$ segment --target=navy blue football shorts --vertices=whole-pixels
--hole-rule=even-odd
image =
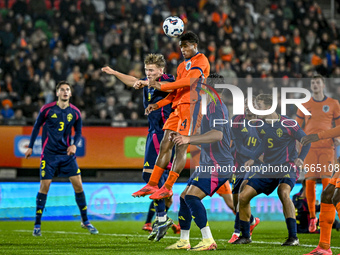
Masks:
[[[293,189],[295,185],[297,178],[297,172],[295,171],[292,171],[288,172],[283,172],[279,174],[272,175],[260,173],[257,173],[252,176],[249,176],[247,185],[248,185],[254,188],[258,194],[265,193],[263,194],[270,195],[279,185],[280,184],[285,183],[287,184]],[[294,167],[297,169],[294,163],[288,163],[282,164],[285,165]]]
[[[187,186],[193,185],[197,187],[202,190],[205,194],[211,196],[227,181],[231,178],[233,173],[231,172],[225,172],[213,171],[211,172],[207,171],[203,172],[201,171],[197,171],[197,168],[190,177],[187,183]],[[228,165],[233,166],[234,166],[234,164],[232,160]]]
[[[40,164],[40,180],[51,179],[55,176],[56,172],[58,177],[69,177],[78,175],[82,174],[78,166],[75,155],[70,156],[66,155],[55,155],[43,154],[42,157]]]

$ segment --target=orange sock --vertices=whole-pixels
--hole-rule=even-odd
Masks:
[[[148,184],[152,186],[157,186],[162,175],[165,169],[162,168],[157,166],[158,165],[155,165],[152,173],[149,180]]]
[[[338,212],[338,216],[340,219],[340,213],[339,215],[340,211],[340,202],[338,202],[336,206],[336,211]]]
[[[335,215],[334,205],[332,204],[321,203],[321,206],[319,218],[320,232],[320,236],[319,245],[321,248],[326,250],[330,248],[331,236],[332,226],[334,221]]]
[[[331,179],[329,178],[323,178],[322,180],[323,190],[325,190],[325,189],[328,185],[329,184]]]
[[[315,189],[315,185],[316,181],[312,180],[306,180],[306,195],[308,206],[309,211],[310,213],[310,217],[312,218],[316,218],[315,206],[316,198]]]
[[[171,171],[170,170],[169,175],[165,183],[166,184],[164,184],[167,189],[171,190],[174,184],[177,180],[179,176],[179,174],[173,171]]]

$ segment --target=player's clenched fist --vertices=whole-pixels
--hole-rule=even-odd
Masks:
[[[135,89],[140,89],[144,87],[149,85],[149,83],[150,82],[146,81],[139,80],[135,82],[133,86]]]
[[[159,107],[157,104],[149,104],[147,108],[145,110],[145,115],[148,115],[153,111],[157,110]]]

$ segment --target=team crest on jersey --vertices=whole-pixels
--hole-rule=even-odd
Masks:
[[[189,61],[186,65],[186,70],[188,71],[191,67],[191,61]]]
[[[73,118],[73,116],[70,112],[67,116],[67,119],[69,123]]]
[[[328,105],[324,105],[323,108],[323,112],[327,113],[328,111],[329,113],[330,107]]]
[[[276,132],[278,136],[278,137],[282,137],[283,133],[282,129],[280,128],[279,127],[276,131]]]

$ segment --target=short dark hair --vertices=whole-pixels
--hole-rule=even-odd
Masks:
[[[312,80],[319,79],[321,79],[324,85],[326,85],[325,80],[325,79],[321,74],[317,74],[317,73],[313,75]]]
[[[272,106],[273,100],[273,99],[271,94],[258,94],[260,95],[256,96],[256,103],[260,102],[258,101],[263,101],[264,105],[268,106]]]
[[[67,85],[71,88],[69,89],[72,89],[72,86],[66,81],[62,81],[58,82],[58,84],[56,85],[56,89],[58,92],[58,88],[59,89],[61,85]]]
[[[215,89],[217,93],[221,93],[223,92],[223,88],[215,88],[215,84],[225,84],[224,78],[223,76],[216,73],[213,73],[209,75],[207,79],[206,83]]]
[[[199,40],[198,36],[194,33],[190,31],[180,36],[180,41],[187,41],[191,43],[194,43],[199,44]]]

